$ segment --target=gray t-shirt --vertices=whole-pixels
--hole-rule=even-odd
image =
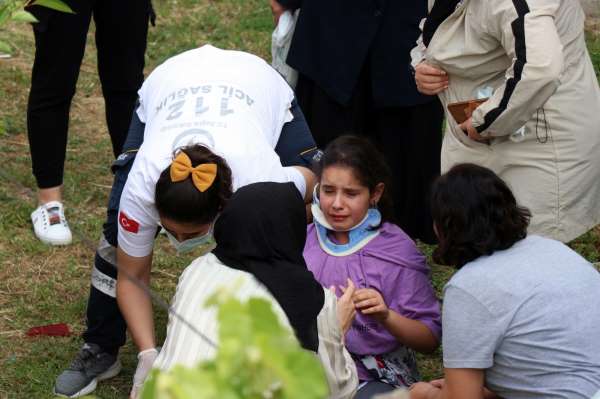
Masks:
[[[531,236],[513,245],[510,249],[479,258],[460,269],[445,287],[442,323],[443,333],[444,367],[449,368],[468,368],[485,369],[485,386],[505,399],[538,398],[590,399],[600,388],[600,275],[591,264],[560,242],[536,236]]]

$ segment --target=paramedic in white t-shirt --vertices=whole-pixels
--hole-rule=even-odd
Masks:
[[[139,106],[134,116],[123,154],[114,162],[115,180],[109,203],[103,237],[97,251],[87,312],[87,329],[84,335],[85,343],[72,365],[57,378],[54,392],[69,397],[81,396],[95,390],[97,381],[117,375],[121,368],[117,356],[119,348],[124,344],[126,326],[140,351],[132,395],[143,381],[156,355],[151,299],[128,276],[149,283],[154,239],[159,226],[164,227],[172,244],[182,253],[206,241],[210,236],[214,219],[232,191],[247,184],[264,181],[292,182],[308,202],[315,178],[307,166],[318,153],[303,116],[295,102],[293,92],[281,76],[260,58],[244,52],[223,50],[207,45],[170,58],[152,72],[139,91]],[[175,181],[171,172],[174,159],[186,178]],[[199,202],[194,206],[181,199],[186,191]],[[115,262],[121,272],[116,276]]]

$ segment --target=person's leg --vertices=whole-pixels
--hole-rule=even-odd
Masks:
[[[28,9],[41,21],[33,25],[36,51],[32,71],[31,85],[27,109],[27,123],[33,173],[38,187],[38,208],[31,214],[35,234],[44,242],[56,245],[71,243],[71,233],[66,222],[62,205],[62,187],[69,121],[69,112],[72,99],[74,95],[80,67],[85,48],[86,40],[91,14],[90,1],[84,0],[79,2],[69,1],[76,14],[67,14],[37,6],[33,6]]]
[[[70,106],[74,95],[80,67],[85,48],[86,40],[91,14],[91,10],[88,0],[71,4],[77,14],[68,14],[50,10],[40,10],[37,5],[32,8],[33,13],[41,19],[41,24],[33,24],[36,51],[32,71],[31,87],[28,101],[27,116],[28,134],[32,159],[32,169],[39,188],[44,189],[55,188],[62,184]]]
[[[297,86],[295,91],[298,102],[302,110],[315,141],[319,148],[323,149],[336,138],[345,134],[354,134],[363,135],[365,129],[366,99],[369,91],[367,79],[361,76],[353,97],[348,105],[341,105],[333,99],[313,81],[309,78],[300,74]]]
[[[123,147],[123,152],[113,164],[114,180],[107,208],[106,220],[103,226],[103,234],[96,252],[87,309],[87,328],[83,335],[84,342],[97,344],[106,352],[116,355],[126,339],[126,324],[120,312],[116,299],[116,287],[117,271],[116,256],[118,221],[118,213],[121,195],[136,154],[143,141],[144,126],[134,111],[128,135]]]
[[[436,239],[433,231],[429,205],[429,192],[432,182],[440,173],[440,157],[441,149],[443,110],[437,100],[430,103],[409,107],[380,109],[375,111],[376,138],[392,172],[392,194],[397,222],[404,231],[414,239],[419,239],[427,243],[435,243]]]
[[[115,176],[108,204],[106,221],[103,230],[103,235],[96,251],[87,308],[87,329],[83,335],[85,343],[70,367],[58,376],[54,389],[56,393],[70,397],[76,397],[93,392],[98,381],[112,377],[119,373],[121,367],[117,357],[119,348],[126,342],[126,324],[116,301],[116,286],[117,272],[116,257],[117,235],[117,216],[121,194],[137,151],[143,140],[144,126],[134,114],[123,152],[112,166]]]
[[[149,16],[151,9],[150,0],[104,0],[96,2],[93,13],[96,26],[96,44],[98,52],[98,70],[105,102],[107,124],[115,157],[121,153],[131,119],[137,97],[137,92],[143,82],[144,56],[146,48]]]
[[[375,396],[375,395],[393,391],[396,389],[394,386],[378,381],[370,381],[360,389],[358,391],[354,397],[354,399],[369,399]]]

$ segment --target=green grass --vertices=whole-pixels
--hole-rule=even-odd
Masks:
[[[592,62],[596,71],[597,76],[600,78],[600,33],[597,35],[589,35],[588,43],[588,47],[590,54]]]
[[[99,237],[112,177],[109,170],[111,151],[104,119],[103,101],[97,76],[93,36],[91,31],[71,114],[70,135],[67,155],[64,196],[69,220],[77,235],[74,245],[64,248],[54,248],[43,245],[33,237],[29,216],[35,205],[34,191],[35,183],[31,175],[25,116],[30,74],[34,51],[31,29],[24,25],[12,25],[0,34],[14,44],[16,51],[11,60],[0,60],[0,155],[3,162],[0,171],[0,366],[0,398],[50,398],[55,377],[70,361],[81,344],[79,335],[85,328],[85,310],[95,243]],[[150,29],[147,56],[147,73],[167,58],[181,51],[207,43],[252,52],[269,59],[272,22],[267,0],[163,0],[156,2],[158,18],[156,27]],[[153,267],[152,286],[167,301],[172,297],[179,274],[192,258],[177,258],[161,236]],[[129,342],[122,350],[123,374],[100,385],[95,394],[101,398],[121,398],[127,396],[136,362],[134,348]],[[29,327],[60,322],[68,323],[74,332],[70,338],[26,338],[24,333]],[[600,259],[600,230],[596,229],[572,243],[572,247],[594,263]],[[421,357],[421,370],[425,378],[439,377],[441,371],[440,352],[433,355]],[[433,266],[433,282],[439,293],[452,272],[449,268]],[[600,39],[589,37],[590,50],[596,67],[600,71]],[[157,310],[157,331],[159,339],[164,336],[166,316],[164,310]]]

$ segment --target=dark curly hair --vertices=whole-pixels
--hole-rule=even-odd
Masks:
[[[170,165],[162,172],[156,185],[155,196],[155,202],[159,215],[180,223],[201,224],[207,224],[213,221],[232,195],[232,180],[231,171],[226,161],[204,146],[196,144],[179,149],[191,159],[192,168],[205,163],[215,163],[217,167],[217,175],[212,185],[206,191],[201,192],[194,186],[191,177],[179,182],[173,182],[170,177]]]
[[[393,203],[390,195],[391,189],[391,174],[388,166],[385,161],[383,156],[371,142],[365,138],[351,135],[344,135],[335,139],[326,147],[320,160],[314,167],[316,175],[320,179],[324,169],[330,166],[338,165],[350,168],[360,183],[368,188],[370,193],[373,193],[377,184],[384,183],[384,191],[379,201],[378,206],[382,216],[382,221],[395,222]]]
[[[507,184],[489,169],[477,165],[464,163],[456,165],[434,182],[432,190],[431,209],[439,244],[433,254],[434,260],[441,264],[452,265],[459,268],[483,255],[489,255],[498,250],[508,249],[518,241],[526,237],[531,214],[528,209],[517,205],[516,200]]]

